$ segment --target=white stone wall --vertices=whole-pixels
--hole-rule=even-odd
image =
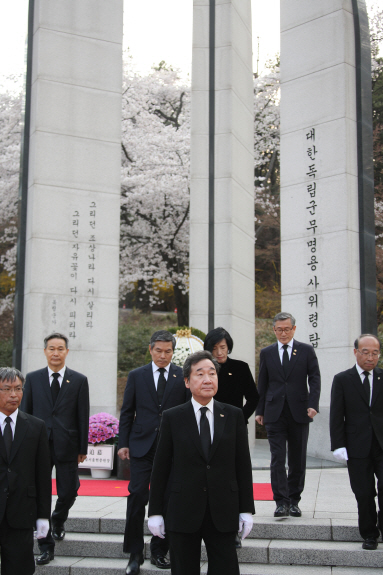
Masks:
[[[281,254],[282,276],[282,310],[292,313],[297,319],[296,339],[308,343],[313,340],[319,360],[322,377],[322,390],[319,414],[310,427],[309,454],[331,459],[328,422],[331,384],[335,374],[354,365],[353,342],[360,332],[360,303],[356,110],[354,25],[351,0],[322,0],[318,2],[303,0],[281,1]]]
[[[35,5],[32,77],[32,97],[26,259],[25,296],[22,367],[24,373],[44,366],[43,339],[49,332],[58,331],[70,336],[68,366],[87,375],[90,383],[91,412],[104,411],[116,413],[116,397],[118,306],[119,226],[121,102],[123,0],[36,0]]]
[[[215,327],[222,326],[232,335],[235,344],[232,357],[248,362],[254,372],[255,361],[254,298],[254,197],[253,174],[253,98],[251,24],[251,0],[216,0],[215,111]],[[209,109],[208,103],[209,73],[209,0],[194,0],[193,33],[191,166],[190,275],[190,325],[208,332],[208,171]],[[253,440],[254,428],[249,431],[249,437]]]

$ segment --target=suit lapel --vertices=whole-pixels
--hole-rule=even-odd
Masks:
[[[55,410],[59,405],[60,403],[63,399],[67,391],[70,386],[70,381],[72,374],[71,370],[67,368],[66,367],[64,374],[60,389],[54,408]]]
[[[221,440],[226,423],[227,419],[227,414],[224,405],[214,400],[214,434],[212,446],[210,452],[209,461],[213,457],[218,445]]]
[[[14,438],[12,444],[10,458],[9,462],[11,463],[24,438],[28,428],[28,422],[27,418],[23,412],[19,410],[17,416],[15,432]]]
[[[155,386],[154,381],[152,366],[152,362],[148,363],[145,367],[144,365],[143,373],[143,377],[146,385],[151,395],[154,402],[158,405],[158,398]]]
[[[0,454],[6,463],[8,460],[5,445],[2,433],[0,432]]]
[[[166,408],[164,407],[166,403],[166,402],[170,395],[174,386],[176,380],[176,376],[175,371],[173,364],[170,364],[170,368],[169,369],[167,382],[165,388],[165,392],[163,397],[162,406],[162,411]]]
[[[49,379],[49,374],[48,369],[46,366],[41,372],[41,379],[43,391],[46,393],[48,400],[52,408],[53,408],[53,403],[51,389]]]
[[[285,379],[285,376],[284,372],[279,353],[279,348],[278,343],[274,343],[274,347],[271,351],[271,352],[273,356],[273,364],[277,366],[278,371],[279,371],[282,378]]]
[[[373,389],[372,393],[371,406],[373,405],[376,400],[377,397],[381,391],[383,383],[381,370],[378,370],[374,369],[373,372]]]
[[[205,459],[205,457],[202,449],[202,445],[199,433],[195,414],[193,406],[191,400],[190,401],[182,405],[182,410],[184,411],[185,415],[186,424],[189,430],[190,435],[195,446],[203,459]]]
[[[290,359],[288,368],[287,370],[286,379],[289,377],[295,365],[300,354],[301,350],[300,342],[293,340],[293,346]]]
[[[351,369],[350,378],[352,382],[357,391],[357,392],[368,406],[369,402],[367,400],[366,394],[360,377],[358,372],[355,366]],[[374,377],[373,382],[374,384],[375,379]]]

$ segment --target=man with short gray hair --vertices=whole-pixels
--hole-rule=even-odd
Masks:
[[[42,420],[22,412],[19,408],[23,395],[24,376],[16,369],[3,366],[0,370],[0,527],[1,573],[5,575],[32,575],[35,571],[35,564],[33,552],[33,532],[36,527],[35,537],[40,540],[48,534],[51,503],[51,473],[48,442],[45,424]]]
[[[273,329],[277,339],[276,343],[261,350],[258,383],[258,390],[260,397],[256,412],[256,421],[261,425],[265,425],[270,446],[271,458],[271,483],[276,507],[274,517],[294,516],[301,517],[301,511],[298,505],[304,488],[306,465],[306,455],[309,430],[309,425],[319,410],[320,382],[320,372],[316,355],[312,346],[295,340],[295,319],[290,313],[282,312],[273,317]],[[286,442],[288,446],[288,477],[285,470],[286,451]]]
[[[145,507],[149,498],[149,485],[154,457],[156,451],[158,434],[163,411],[181,404],[188,400],[190,395],[184,384],[181,368],[171,363],[176,342],[174,336],[169,332],[160,329],[152,335],[149,346],[152,362],[130,372],[127,381],[120,418],[118,455],[122,460],[129,459],[131,476],[129,488],[123,552],[131,554],[126,571],[127,575],[137,575],[144,560],[143,551],[144,547],[143,528],[145,513]],[[150,545],[151,553],[151,563],[162,569],[170,569],[170,563],[166,557],[169,547],[167,538],[152,537]]]

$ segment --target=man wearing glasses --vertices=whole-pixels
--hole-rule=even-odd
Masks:
[[[269,442],[271,455],[271,484],[276,505],[275,518],[288,516],[301,517],[301,511],[298,505],[304,488],[306,465],[306,456],[309,426],[319,409],[320,383],[320,372],[316,355],[312,346],[295,340],[295,318],[289,313],[281,312],[273,318],[273,328],[278,342],[261,350],[258,383],[258,390],[260,397],[256,412],[256,421],[261,425],[265,425]],[[286,442],[288,446],[288,476],[285,469],[286,454]]]
[[[335,375],[332,386],[330,410],[330,426],[331,446],[335,459],[347,461],[351,487],[357,501],[359,529],[361,536],[364,540],[362,547],[367,550],[376,550],[379,530],[383,530],[383,389],[383,370],[377,368],[380,354],[380,342],[376,336],[371,334],[363,334],[356,339],[354,345],[354,353],[356,360],[356,365],[350,369]],[[379,513],[377,513],[375,501],[375,475],[377,479]]]

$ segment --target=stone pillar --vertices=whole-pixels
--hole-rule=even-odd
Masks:
[[[22,367],[24,373],[42,367],[46,362],[43,353],[43,338],[54,330],[69,336],[68,366],[87,375],[90,383],[91,411],[116,411],[117,338],[118,326],[120,154],[123,0],[35,0],[33,48],[26,245]]]
[[[232,336],[235,344],[232,357],[248,362],[254,372],[255,359],[254,296],[254,204],[253,163],[253,93],[251,23],[251,0],[216,0],[215,13],[215,55],[214,210],[214,327],[223,326]],[[190,272],[190,325],[208,332],[209,262],[209,20],[210,0],[194,0],[193,33],[191,161]],[[250,438],[254,438],[254,428],[248,432]]]
[[[364,2],[347,0],[324,0],[320,2],[308,2],[304,0],[294,0],[281,3],[281,232],[282,310],[293,314],[297,320],[297,340],[313,344],[318,356],[322,377],[322,390],[319,414],[310,427],[309,454],[331,459],[329,435],[329,409],[331,384],[335,374],[354,365],[353,342],[361,329],[360,230],[358,196],[358,148],[355,38],[353,5],[361,7]],[[368,143],[364,137],[363,145]]]

